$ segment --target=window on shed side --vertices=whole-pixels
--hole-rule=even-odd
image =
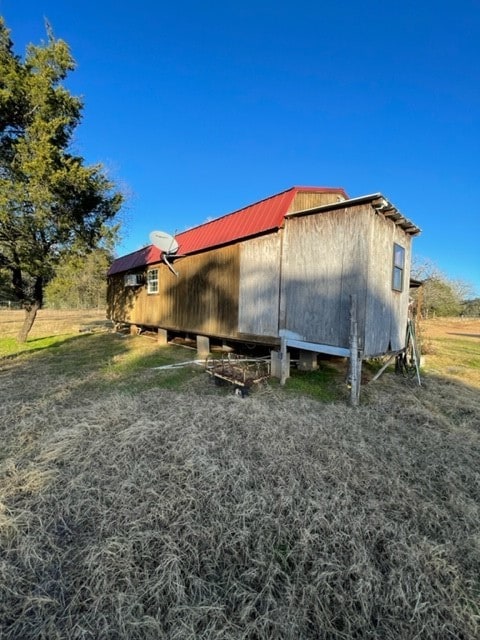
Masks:
[[[404,283],[405,259],[405,248],[395,243],[394,242],[393,255],[393,261],[392,284],[392,289],[399,292],[403,291]]]
[[[159,288],[158,277],[158,268],[153,270],[149,270],[147,274],[147,293],[149,294],[158,293]]]

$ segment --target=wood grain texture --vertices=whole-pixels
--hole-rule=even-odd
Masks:
[[[338,193],[328,193],[300,191],[295,196],[292,203],[289,208],[289,213],[297,211],[301,211],[327,204],[336,203],[342,196]]]
[[[401,349],[404,345],[408,312],[410,264],[411,260],[411,238],[390,220],[373,213],[370,234],[370,240],[368,274],[368,286],[366,310],[366,325],[368,329],[365,335],[365,353],[372,356]],[[405,248],[405,267],[403,292],[392,290],[393,248],[395,242]]]
[[[368,238],[368,221],[363,207],[351,207],[330,212],[290,218],[286,222],[282,294],[285,298],[284,315],[282,319],[283,328],[293,331],[308,341],[348,348],[349,344],[349,322],[350,294],[357,293],[359,336],[363,336],[365,315]]]
[[[123,287],[123,274],[109,278],[108,313],[110,318],[134,324],[235,339],[247,339],[271,344],[279,337],[279,328],[291,331],[303,341],[343,348],[349,348],[349,321],[350,295],[357,295],[358,346],[366,358],[403,348],[408,311],[411,238],[392,221],[379,214],[367,203],[312,214],[293,216],[286,219],[284,228],[275,233],[175,260],[178,279],[163,262],[150,267],[159,270],[159,293],[148,295],[145,287]],[[404,289],[400,292],[392,290],[392,263],[394,242],[405,248]],[[305,194],[309,196],[337,196],[333,194]]]
[[[239,332],[261,336],[278,336],[279,287],[280,283],[280,263],[281,237],[280,233],[275,233],[242,243],[240,257],[239,315]]]
[[[226,247],[179,259],[175,263],[175,268],[178,272],[178,279],[163,262],[148,268],[159,270],[159,291],[155,294],[148,294],[145,286],[134,290],[123,287],[123,276],[113,277],[109,295],[109,313],[120,320],[146,326],[152,326],[213,335],[225,335],[236,334],[238,321],[239,253],[239,244]]]

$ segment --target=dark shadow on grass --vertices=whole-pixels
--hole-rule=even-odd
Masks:
[[[31,401],[49,394],[58,394],[62,404],[75,398],[77,403],[112,393],[132,394],[153,388],[167,388],[175,390],[203,371],[198,367],[187,367],[165,372],[154,371],[156,367],[181,361],[194,360],[197,355],[173,346],[161,347],[143,338],[103,332],[96,334],[85,334],[69,337],[50,345],[43,345],[5,358],[11,376],[16,382],[12,389],[11,397]],[[29,385],[28,379],[35,379],[35,384]],[[22,357],[15,362],[17,355]]]
[[[464,333],[452,332],[448,332],[447,331],[448,335],[452,335],[466,337],[476,338],[480,338],[480,334],[472,334]]]
[[[8,376],[13,384],[9,386],[9,398],[30,401],[60,392],[63,400],[67,400],[73,394],[81,393],[81,388],[86,382],[101,379],[105,370],[115,357],[120,356],[129,350],[124,338],[113,334],[88,334],[57,339],[54,344],[44,345],[3,358],[3,374]]]

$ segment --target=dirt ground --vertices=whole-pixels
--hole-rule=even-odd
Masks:
[[[463,370],[478,372],[478,324],[442,321],[429,326],[432,344],[446,363],[420,387],[409,379],[390,373],[364,388],[361,406],[353,408],[343,401],[321,402],[273,387],[244,399],[223,393],[200,375],[165,389],[151,384],[153,360],[128,350],[153,343],[141,337],[91,333],[71,336],[91,324],[102,327],[104,313],[44,311],[39,314],[32,338],[62,333],[58,342],[0,361],[0,638],[7,640],[69,639],[74,640],[142,640],[212,638],[227,640],[301,638],[305,640],[359,638],[378,640],[401,638],[475,640],[479,637],[480,501],[478,474],[480,463],[480,399],[477,387],[466,383]],[[22,312],[2,312],[0,326],[15,335],[22,321]],[[445,370],[456,362],[458,379],[446,378]]]
[[[391,638],[478,640],[480,559],[479,390],[440,375],[428,375],[422,387],[391,373],[365,388],[362,404],[354,409],[344,402],[321,403],[298,394],[287,394],[274,387],[245,399],[200,387],[176,384],[169,389],[147,386],[148,378],[130,363],[118,367],[131,344],[141,342],[143,337],[93,333],[59,340],[55,346],[1,361],[0,373],[0,638],[7,640],[63,639],[78,640],[190,640],[197,638],[231,640]],[[42,312],[36,332],[71,331],[104,317]],[[99,345],[117,342],[111,353]],[[453,335],[454,347],[466,341]],[[448,333],[456,328],[448,323],[442,330]],[[479,339],[467,338],[469,347]]]

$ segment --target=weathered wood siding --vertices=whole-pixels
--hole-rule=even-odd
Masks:
[[[165,264],[150,265],[147,269],[159,269],[159,292],[155,294],[148,294],[146,285],[135,289],[123,287],[123,274],[113,279],[109,297],[109,314],[113,319],[139,325],[160,327],[168,329],[222,336],[233,336],[237,335],[239,284],[239,245],[230,246],[175,260],[175,268],[179,274],[178,279]]]
[[[366,205],[305,216],[287,218],[285,229],[283,269],[281,327],[298,334],[303,340],[316,343],[349,348],[349,322],[350,294],[356,293],[358,301],[358,324],[359,336],[363,336],[364,331],[369,241],[369,218]]]
[[[139,294],[138,288],[128,287],[124,287],[124,274],[119,274],[109,277],[107,291],[107,317],[116,322],[133,322],[132,318],[135,314],[135,308],[136,300]]]
[[[302,192],[298,192],[295,196],[289,208],[289,213],[297,211],[301,211],[323,205],[340,202],[338,201],[344,197],[340,193]]]
[[[350,326],[349,319],[350,295],[357,294],[359,347],[367,358],[404,347],[408,310],[408,286],[411,258],[411,238],[393,222],[377,214],[369,204],[306,216],[292,217],[287,220],[285,232],[281,326],[302,336],[304,340],[333,346],[348,347]],[[404,288],[402,292],[393,291],[392,284],[393,250],[394,242],[405,248]]]
[[[366,325],[368,329],[365,336],[365,353],[371,356],[377,355],[391,350],[395,351],[404,347],[408,313],[409,293],[408,283],[410,275],[411,253],[411,238],[400,228],[391,221],[372,212],[369,255],[368,276],[369,285],[367,294],[366,315]],[[392,290],[393,252],[394,242],[405,249],[405,265],[403,291],[399,292]]]
[[[281,237],[281,232],[246,241],[241,244],[240,257],[239,317],[239,332],[259,336],[278,336],[278,328]]]
[[[108,312],[111,319],[142,325],[236,339],[256,339],[270,343],[278,336],[278,329],[287,329],[304,341],[348,348],[350,328],[350,295],[356,293],[359,345],[367,358],[404,347],[409,295],[408,286],[411,257],[411,238],[393,222],[376,213],[369,203],[306,215],[292,216],[286,219],[284,228],[278,232],[176,260],[174,265],[179,274],[178,278],[162,263],[148,267],[159,270],[159,293],[148,295],[146,286],[132,288],[123,286],[123,274],[110,278],[108,294]],[[393,247],[395,242],[405,249],[404,287],[402,293],[392,290]],[[309,196],[337,196],[333,194],[305,194]]]

